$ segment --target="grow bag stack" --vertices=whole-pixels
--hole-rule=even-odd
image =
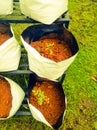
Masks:
[[[35,73],[31,75],[29,83],[29,92],[28,103],[32,114],[35,119],[44,123],[52,128],[56,129],[59,128],[62,123],[62,121],[66,111],[66,98],[61,84],[57,79],[61,77],[74,60],[77,55],[79,49],[75,38],[72,34],[71,32],[70,32],[61,25],[39,25],[35,26],[31,26],[24,30],[21,36],[21,39],[24,46],[27,52],[28,56],[29,65],[29,69]],[[57,50],[58,55],[53,55]],[[59,56],[61,60],[57,61]],[[55,56],[52,59],[51,55]],[[54,109],[56,108],[57,110]]]
[[[11,71],[16,70],[18,69],[21,53],[21,48],[15,37],[11,25],[7,23],[0,23],[0,72],[7,72]],[[4,120],[8,119],[13,116],[14,116],[16,112],[17,112],[21,105],[25,95],[24,91],[21,88],[17,83],[10,79],[4,76],[1,76],[0,74],[0,120]],[[2,1],[1,4],[3,3]]]

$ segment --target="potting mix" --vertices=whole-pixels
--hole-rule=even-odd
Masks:
[[[8,81],[4,78],[0,76],[0,118],[4,118],[8,117],[12,106],[12,97],[10,85]]]
[[[42,56],[43,56],[52,60],[56,62],[59,62],[63,60],[67,59],[72,56],[72,52],[71,52],[70,48],[66,42],[60,38],[58,34],[50,33],[52,34],[49,34],[40,38],[38,41],[32,42],[29,44],[36,49],[41,55]]]
[[[36,82],[36,83],[30,92],[29,101],[29,103],[33,105],[35,107],[42,113],[45,118],[49,123],[52,126],[56,124],[59,119],[63,114],[66,108],[65,99],[64,93],[61,87],[59,86],[58,85],[58,84],[51,81],[40,81]]]

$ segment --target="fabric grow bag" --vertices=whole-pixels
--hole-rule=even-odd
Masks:
[[[12,99],[12,107],[10,111],[9,116],[5,118],[0,118],[0,120],[5,120],[13,116],[15,116],[13,115],[17,112],[21,105],[25,95],[24,91],[22,89],[17,83],[10,79],[6,77],[0,75],[0,77],[6,78],[4,79],[7,80],[10,85],[11,89]]]
[[[45,24],[51,24],[53,22],[59,17],[66,11],[67,11],[68,1],[69,0],[59,0],[61,1],[57,0],[56,1],[54,0],[27,0],[23,1],[25,0],[20,0],[20,4],[21,12],[27,16],[37,21],[41,22]]]
[[[0,15],[7,15],[12,13],[13,11],[13,0],[0,0]]]
[[[9,25],[6,25],[3,27],[3,31],[5,26],[6,29],[6,26],[8,26],[8,30],[7,30],[9,34],[11,37],[7,40],[1,45],[0,46],[0,72],[9,71],[16,70],[18,67],[20,59],[21,53],[21,48],[15,37],[11,26],[10,28]],[[0,25],[1,27],[1,23]]]
[[[74,60],[77,55],[79,49],[78,48],[78,47],[75,37],[67,30],[61,25],[39,25],[35,26],[31,26],[24,30],[21,36],[21,39],[24,46],[27,51],[28,55],[29,67],[29,69],[37,74],[38,76],[46,78],[52,80],[54,80],[60,77],[66,70],[71,64]],[[72,54],[73,56],[67,59],[60,62],[57,62],[57,63],[51,60],[40,55],[38,51],[37,51],[32,47],[29,45],[31,41],[36,41],[43,36],[47,34],[51,34],[49,33],[56,33],[60,35],[62,35],[62,37],[68,44],[72,52]]]
[[[67,104],[67,100],[62,87],[60,83],[58,82],[52,81],[45,79],[39,77],[34,74],[31,74],[30,77],[28,87],[28,91],[29,89],[28,94],[28,105],[30,109],[32,115],[36,120],[41,122],[45,124],[53,129],[58,129],[61,125],[63,120],[66,113]],[[53,82],[56,86],[56,89],[57,87],[59,92],[60,90],[60,88],[63,94],[62,96],[61,94],[62,99],[63,100],[64,100],[64,106],[65,104],[64,110],[60,117],[58,119],[55,124],[51,125],[46,119],[42,112],[38,110],[35,106],[30,103],[29,104],[29,99],[30,93],[34,86],[37,82],[41,82],[41,85],[43,81],[44,83],[44,81],[48,82],[47,81]],[[50,113],[55,114],[50,111],[52,111],[53,107],[51,110],[51,107],[52,105],[47,107],[45,105],[46,109],[45,110],[49,109],[47,110],[51,112]],[[57,92],[57,96],[61,95],[58,93]],[[53,105],[57,110],[57,108],[55,106],[57,105]],[[61,104],[61,108],[62,106],[63,104]],[[52,115],[52,117],[50,119],[54,117]],[[40,88],[39,90],[41,90]],[[54,102],[52,103],[54,104]],[[57,114],[59,114],[58,112]],[[46,90],[47,92],[47,89]],[[54,97],[54,94],[53,95]],[[50,100],[51,102],[51,99]]]

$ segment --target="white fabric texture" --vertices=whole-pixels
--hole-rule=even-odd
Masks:
[[[67,59],[57,63],[51,60],[40,55],[38,51],[37,51],[26,42],[24,41],[22,37],[21,38],[22,42],[24,46],[28,53],[29,69],[37,74],[38,76],[52,80],[55,80],[59,78],[64,73],[74,60],[77,55],[77,53],[73,56]]]
[[[0,0],[0,15],[7,15],[12,13],[13,11],[13,0]]]
[[[17,112],[21,105],[24,98],[25,94],[23,90],[17,83],[10,79],[6,77],[4,77],[9,83],[11,87],[12,101],[12,108],[11,108],[9,116],[6,118],[0,118],[0,120],[5,120],[13,116],[15,116],[13,115]]]
[[[13,33],[13,37],[12,37],[6,41],[1,45],[0,46],[0,72],[9,71],[16,70],[18,67],[20,59],[21,53],[21,48],[19,44],[14,36],[14,35]]]
[[[35,20],[45,24],[50,24],[52,23],[58,18],[65,12],[67,11],[68,7],[68,0],[55,0],[57,1],[53,0],[20,0],[20,4],[21,12],[25,15]]]

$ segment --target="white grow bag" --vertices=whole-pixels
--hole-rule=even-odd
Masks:
[[[0,0],[0,15],[7,15],[12,13],[13,11],[13,0]]]
[[[41,111],[40,111],[34,106],[29,102],[29,97],[28,98],[27,100],[28,104],[29,107],[32,115],[36,120],[41,122],[45,124],[53,129],[55,128],[55,129],[59,127],[61,126],[59,125],[61,125],[66,113],[67,105],[67,99],[63,89],[60,83],[56,82],[57,81],[51,81],[57,85],[55,86],[60,88],[59,89],[61,88],[62,90],[60,91],[63,91],[64,95],[63,99],[64,97],[65,107],[63,113],[60,118],[60,119],[57,120],[56,124],[53,124],[53,126],[48,122]],[[44,81],[48,81],[48,80],[40,78],[41,77],[37,77],[34,73],[33,75],[31,75],[29,82],[28,91],[29,89],[29,94],[28,95],[30,96],[31,91],[32,91],[35,84],[35,83],[40,82],[42,83]],[[50,108],[50,106],[48,106],[48,111]],[[58,93],[57,94],[58,96]]]
[[[25,95],[24,91],[22,89],[17,83],[10,79],[6,77],[1,76],[4,78],[8,81],[11,87],[12,101],[12,107],[10,111],[9,116],[5,118],[0,118],[0,120],[5,120],[11,117],[17,112],[21,105]]]
[[[68,1],[69,0],[20,0],[20,4],[21,12],[27,16],[37,21],[41,22],[45,24],[50,24],[52,23],[58,18],[65,12],[67,11]]]
[[[21,54],[21,48],[14,35],[13,33],[13,36],[6,41],[1,45],[0,46],[0,72],[9,71],[16,70],[18,68]]]
[[[52,80],[56,80],[57,79],[61,76],[62,76],[62,75],[72,63],[76,57],[78,53],[77,54],[78,50],[78,47],[76,41],[73,36],[70,32],[66,30],[66,34],[63,34],[66,36],[64,36],[66,40],[70,41],[70,43],[69,44],[73,47],[71,47],[73,51],[75,51],[73,55],[69,58],[60,62],[55,62],[51,60],[40,55],[38,51],[37,51],[32,47],[30,46],[29,41],[30,43],[29,38],[31,41],[31,38],[34,39],[36,34],[37,37],[39,33],[40,36],[42,33],[46,33],[46,31],[52,31],[52,30],[54,31],[59,30],[57,31],[61,30],[58,26],[54,25],[56,26],[46,25],[42,25],[44,26],[33,27],[33,26],[28,27],[22,34],[21,39],[24,46],[27,51],[29,64],[29,69],[38,75],[38,76]],[[43,30],[42,28],[43,27]]]
[[[23,38],[21,38],[22,40],[22,42],[26,49],[28,53],[29,68],[39,76],[45,78],[52,80],[58,79],[67,69],[71,64],[74,60],[77,55],[76,53],[74,56],[73,56],[67,59],[57,63],[58,62],[55,62],[51,60],[40,55],[38,51],[37,51],[33,48],[27,43],[23,40]]]

